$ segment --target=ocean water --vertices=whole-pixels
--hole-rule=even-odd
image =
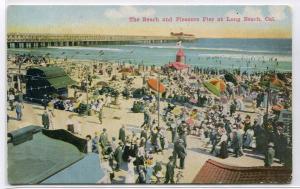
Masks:
[[[184,50],[186,57],[186,63],[191,65],[205,68],[230,69],[234,69],[239,68],[243,70],[256,71],[275,70],[281,72],[288,72],[292,70],[292,39],[199,39],[192,42],[182,42],[182,47]],[[21,49],[8,49],[8,54],[15,54],[48,55],[49,57],[61,59],[65,58],[79,60],[89,60],[108,61],[118,63],[126,63],[150,65],[163,65],[175,61],[176,53],[179,47],[174,43],[157,43],[155,44],[144,44],[122,45],[111,45],[91,46],[85,47],[81,46],[71,47],[53,47],[43,48]]]

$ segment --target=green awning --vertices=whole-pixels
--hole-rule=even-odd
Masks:
[[[63,88],[67,87],[68,85],[72,85],[77,83],[68,76],[66,75],[64,76],[51,78],[47,78],[48,81],[51,85],[52,86],[56,89]]]
[[[48,78],[61,77],[66,75],[66,74],[62,68],[54,66],[50,66],[52,67],[42,67],[32,68],[38,70],[39,70],[43,72],[45,77]]]
[[[66,88],[69,85],[73,85],[77,83],[69,77],[62,68],[54,66],[52,67],[39,67],[31,68],[27,70],[27,75],[32,76],[37,76],[38,78],[42,78],[47,80],[50,84],[52,86],[56,89],[62,88]]]

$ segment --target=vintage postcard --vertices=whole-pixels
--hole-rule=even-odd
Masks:
[[[85,184],[287,184],[292,180],[292,11],[287,5],[205,5],[184,6],[158,5],[121,6],[113,5],[10,5],[7,9],[7,138],[7,180],[10,185]]]

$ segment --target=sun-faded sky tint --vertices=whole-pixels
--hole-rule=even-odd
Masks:
[[[182,32],[194,34],[198,37],[225,38],[291,38],[292,33],[291,28],[291,9],[287,6],[103,6],[33,6],[10,6],[7,11],[7,32],[35,33],[75,34],[101,34],[124,35],[161,35],[166,36],[173,32]],[[219,17],[226,18],[260,17],[262,22],[215,22],[174,22],[175,17],[192,18],[214,17],[215,19]],[[157,17],[160,19],[166,17],[173,17],[173,22],[169,23],[158,22],[152,23],[137,22],[133,23],[128,21],[128,17],[143,17],[152,18]],[[264,21],[266,17],[274,17],[276,21],[270,22]]]

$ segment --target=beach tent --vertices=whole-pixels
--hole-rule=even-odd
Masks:
[[[160,82],[158,82],[158,80],[153,78],[151,80],[150,78],[147,82],[148,86],[153,90],[158,92],[161,93],[165,92],[165,86]]]
[[[76,137],[67,131],[62,129],[58,130],[46,130],[38,126],[28,126],[9,133],[8,134],[9,141],[7,145],[8,174],[8,182],[11,184],[62,184],[94,184],[99,182],[104,176],[104,172],[100,165],[100,160],[98,154],[92,154],[86,153],[86,140]]]
[[[76,82],[69,77],[64,71],[61,67],[37,67],[28,69],[26,75],[27,80],[26,85],[26,98],[29,100],[40,100],[47,96],[51,94],[55,94],[63,96],[67,96],[67,86],[76,84]]]

